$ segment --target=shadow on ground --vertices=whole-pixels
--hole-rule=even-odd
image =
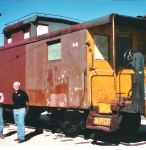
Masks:
[[[85,138],[89,138],[93,139],[92,144],[109,146],[110,145],[117,145],[121,144],[125,145],[129,145],[129,146],[146,144],[146,125],[141,125],[141,127],[137,132],[131,133],[125,132],[127,133],[125,133],[120,130],[117,131],[112,133],[108,133],[99,131],[88,130],[84,135]]]
[[[146,125],[141,125],[140,129],[136,132],[133,133],[123,132],[120,130],[117,131],[112,133],[108,133],[100,131],[91,130],[87,129],[82,130],[81,132],[77,133],[74,135],[65,135],[66,137],[70,137],[72,138],[77,137],[81,135],[85,139],[93,139],[92,144],[98,145],[102,145],[109,146],[109,145],[114,146],[121,144],[126,145],[139,145],[146,144]],[[48,130],[53,132],[51,133],[58,133],[62,132],[57,126],[53,125],[49,125],[47,124],[44,126],[45,123],[44,122],[41,124],[37,125],[37,126],[39,130],[36,130],[27,134],[26,135],[26,142],[35,136],[36,136],[43,133],[42,127],[44,129],[50,129]],[[16,133],[16,131],[10,131],[9,133],[5,134],[6,138],[8,136],[10,136]]]
[[[8,137],[16,133],[16,131],[11,131],[9,132],[3,136]]]
[[[43,130],[39,129],[36,129],[36,130],[25,135],[25,141],[27,141],[34,137],[35,136],[42,134],[43,134]]]
[[[99,145],[103,146],[103,145],[107,146],[111,145],[112,146],[121,144],[124,145],[139,145],[146,144],[146,125],[141,125],[140,129],[136,132],[130,133],[126,132],[126,133],[119,130],[115,132],[110,133],[99,131],[92,130],[86,129],[82,130],[82,131],[72,135],[69,135],[65,134],[66,137],[70,137],[73,138],[80,136],[80,135],[86,139],[93,139],[92,144]],[[41,124],[41,128],[43,128],[48,129],[52,131],[52,133],[61,133],[62,131],[58,128],[53,125],[48,126],[48,125],[43,127]],[[26,140],[28,140],[33,137],[39,134],[42,134],[42,132],[38,130],[39,131],[35,131],[26,135]]]

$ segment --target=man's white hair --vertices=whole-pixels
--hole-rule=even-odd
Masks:
[[[19,81],[15,81],[13,84],[13,85],[18,86],[20,86],[21,85]]]

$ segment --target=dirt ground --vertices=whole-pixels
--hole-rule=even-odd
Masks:
[[[85,140],[84,137],[82,137],[78,136],[74,138],[68,137],[64,137],[66,136],[62,133],[52,133],[52,131],[50,130],[43,130],[43,133],[39,133],[35,131],[35,129],[27,127],[26,128],[26,141],[22,143],[18,143],[18,142],[13,140],[17,138],[16,126],[11,124],[9,124],[5,126],[4,131],[5,139],[0,139],[0,147],[3,146],[9,146],[7,147],[14,146],[23,146],[40,147],[44,146],[49,148],[51,147],[55,148],[66,147],[70,148],[70,146],[73,147],[78,147],[83,144],[84,145],[86,146],[91,145],[92,139],[89,139]]]
[[[13,140],[17,138],[16,126],[12,124],[6,124],[4,130],[5,139],[0,139],[0,149],[8,149],[12,148],[16,150],[17,149],[24,148],[25,150],[30,148],[33,149],[37,150],[37,149],[41,150],[48,149],[72,149],[81,149],[79,150],[88,149],[92,150],[96,149],[97,150],[99,147],[100,145],[100,149],[105,149],[105,144],[108,149],[108,150],[111,148],[112,150],[118,148],[118,150],[121,148],[123,149],[126,145],[127,144],[122,144],[124,140],[122,138],[121,143],[120,143],[115,146],[114,144],[110,143],[109,145],[108,142],[103,144],[102,141],[97,140],[99,141],[95,144],[94,141],[94,139],[89,137],[90,138],[85,138],[82,134],[75,137],[69,137],[65,136],[62,132],[55,132],[55,133],[50,130],[43,129],[43,132],[37,133],[34,128],[26,127],[26,141],[22,143],[18,143],[18,142]],[[136,150],[141,149],[139,150],[146,148],[146,119],[142,117],[141,126],[138,132],[132,135],[126,135],[128,140],[127,145],[130,144],[134,143],[134,148],[132,145],[132,150],[135,148]]]

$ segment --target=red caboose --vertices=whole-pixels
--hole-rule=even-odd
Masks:
[[[77,131],[82,128],[86,127],[92,129],[98,129],[106,131],[114,131],[119,127],[125,130],[135,131],[140,125],[140,116],[145,114],[144,87],[144,70],[145,64],[144,59],[146,55],[145,51],[146,47],[145,42],[146,38],[146,22],[145,18],[131,17],[114,14],[84,23],[79,23],[61,19],[36,16],[6,27],[4,30],[5,40],[5,45],[0,48],[0,66],[1,70],[0,77],[0,91],[3,91],[5,95],[5,107],[10,108],[12,103],[11,99],[12,87],[12,83],[19,80],[22,84],[22,88],[26,90],[30,99],[30,108],[29,115],[36,123],[42,112],[46,111],[51,116],[51,120],[58,124],[65,132],[72,133]]]

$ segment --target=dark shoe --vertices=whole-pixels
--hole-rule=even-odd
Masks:
[[[22,143],[26,140],[19,139],[18,142],[18,143]]]
[[[6,137],[4,135],[0,135],[0,139],[4,139]]]

